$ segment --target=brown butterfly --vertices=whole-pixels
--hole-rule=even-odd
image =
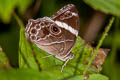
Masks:
[[[74,5],[73,4],[69,4],[67,5],[62,8],[51,17],[47,17],[39,18],[35,20],[31,19],[29,20],[25,30],[27,36],[30,40],[30,41],[34,43],[41,49],[47,52],[53,56],[54,56],[59,59],[63,61],[67,61],[66,62],[74,57],[74,54],[71,53],[72,48],[74,45],[76,41],[77,35],[78,37],[79,27],[79,17],[78,12]]]

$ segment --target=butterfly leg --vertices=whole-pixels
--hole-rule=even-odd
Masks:
[[[52,56],[54,55],[49,55],[47,56],[43,56],[39,58],[47,58]]]
[[[64,68],[70,59],[67,59],[63,65],[62,64],[61,72],[62,72]]]

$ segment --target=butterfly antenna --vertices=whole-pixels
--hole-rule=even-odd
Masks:
[[[62,64],[61,72],[63,72],[63,70],[66,65],[70,59],[67,59],[63,65]]]

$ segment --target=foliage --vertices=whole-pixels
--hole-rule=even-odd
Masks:
[[[23,0],[25,1],[19,0],[11,0],[13,1],[7,0],[0,0],[0,20],[1,18],[3,22],[8,23],[10,20],[12,16],[12,14],[14,11],[14,10],[16,7],[17,6],[20,13],[24,13],[26,9],[33,1],[34,0]]]
[[[21,80],[21,76],[23,80],[30,80],[28,79],[35,80],[44,80],[42,79],[47,80],[58,80],[59,78],[57,74],[59,73],[55,74],[57,73],[52,71],[52,75],[51,72],[48,72],[44,71],[40,72],[28,69],[9,69],[1,70],[0,68],[0,78],[3,80],[9,80],[7,79],[12,80]],[[89,76],[91,77],[87,80],[97,80],[95,79],[102,80],[108,80],[108,78],[102,75],[98,74],[94,74]],[[85,78],[84,77],[80,75],[79,76],[75,76],[75,77],[68,78],[68,80],[79,80],[77,79],[81,80]],[[62,73],[60,75],[64,76]]]
[[[119,16],[120,18],[120,1],[118,0],[83,0],[93,8],[97,10],[103,11],[104,12],[108,14],[112,14],[116,16]]]

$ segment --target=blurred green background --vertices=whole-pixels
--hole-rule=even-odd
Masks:
[[[19,38],[19,33],[20,29],[14,17],[13,16],[15,12],[21,19],[26,26],[28,19],[32,19],[31,18],[35,19],[46,16],[51,16],[58,10],[65,5],[70,4],[72,4],[71,3],[75,5],[79,12],[80,22],[80,30],[79,35],[87,42],[93,43],[91,44],[94,46],[96,46],[104,30],[104,29],[108,22],[111,16],[115,16],[115,20],[113,25],[104,42],[102,46],[103,48],[107,48],[110,49],[110,52],[109,52],[106,60],[103,66],[103,69],[102,74],[104,74],[110,78],[110,80],[120,80],[120,56],[119,51],[120,53],[120,0],[0,0],[0,45],[8,57],[12,66],[17,68],[18,66],[18,58]]]

